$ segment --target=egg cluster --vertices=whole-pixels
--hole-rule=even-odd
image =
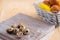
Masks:
[[[18,36],[16,37],[20,38],[24,35],[25,35],[29,34],[30,30],[26,28],[22,25],[21,24],[16,27],[12,26],[6,30],[8,34],[12,34]]]

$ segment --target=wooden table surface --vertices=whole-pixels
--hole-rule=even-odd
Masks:
[[[37,14],[35,9],[33,5],[33,3],[37,0],[0,0],[0,22],[4,21],[13,16],[19,13],[23,13],[23,14],[31,16],[38,19],[39,20],[41,19],[35,14]],[[60,40],[60,28],[59,27],[54,30],[54,34],[49,37],[49,40]]]

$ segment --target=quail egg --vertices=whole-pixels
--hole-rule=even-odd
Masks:
[[[20,31],[19,30],[18,28],[14,28],[13,33],[14,35],[18,34],[16,33]]]
[[[18,38],[21,38],[23,35],[23,33],[21,32],[19,32],[16,34]]]
[[[19,30],[22,31],[25,29],[25,26],[20,26]]]
[[[23,32],[24,35],[26,35],[30,33],[30,30],[29,29],[25,29]]]
[[[12,34],[13,32],[13,28],[10,28],[6,30],[8,32],[6,33]]]

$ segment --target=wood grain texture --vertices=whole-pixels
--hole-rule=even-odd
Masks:
[[[10,26],[15,24],[18,25],[22,23],[22,25],[23,23],[25,27],[30,29],[30,34],[22,37],[21,40],[41,40],[41,38],[45,37],[48,33],[53,31],[55,28],[55,26],[54,25],[50,25],[46,23],[40,21],[36,19],[26,15],[22,14],[19,14],[15,16],[1,23],[0,24],[0,33],[5,34],[7,36],[6,29],[10,27]],[[11,36],[11,38],[8,37],[6,37],[10,39],[14,37],[16,36]],[[47,38],[46,37],[46,39],[47,39]],[[18,39],[17,38],[17,40],[18,40]]]

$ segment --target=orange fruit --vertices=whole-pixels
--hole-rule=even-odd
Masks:
[[[42,2],[48,5],[50,5],[50,4],[48,0],[46,0],[44,1]]]
[[[54,5],[52,6],[51,7],[51,12],[56,13],[60,11],[60,7],[58,5]]]
[[[49,0],[50,4],[53,5],[59,5],[59,0]]]

